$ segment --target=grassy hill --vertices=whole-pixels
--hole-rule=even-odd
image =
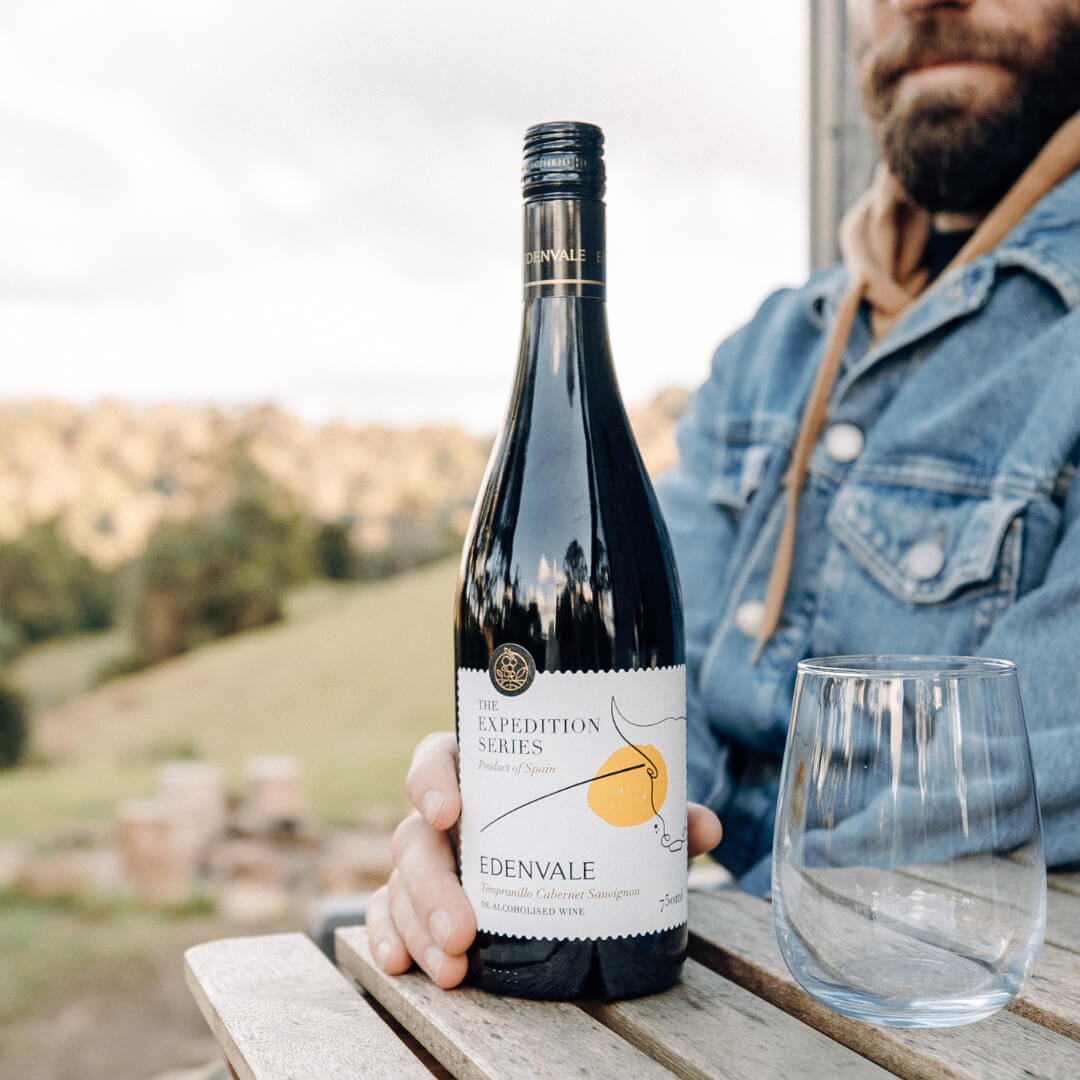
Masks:
[[[302,760],[307,803],[320,820],[339,823],[392,818],[405,807],[402,782],[414,744],[428,731],[453,727],[452,606],[456,564],[443,562],[384,582],[365,585],[321,586],[298,595],[285,623],[212,644],[134,676],[120,679],[39,712],[35,719],[34,753],[40,764],[5,774],[0,781],[0,839],[39,839],[78,823],[112,820],[119,799],[151,793],[159,762],[176,755],[220,761],[239,786],[245,756],[286,752]],[[25,658],[24,675],[39,701],[51,677],[63,679],[67,666],[81,663],[77,654],[54,647],[54,652]]]

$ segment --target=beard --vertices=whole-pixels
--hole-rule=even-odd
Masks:
[[[1068,3],[1050,14],[1043,25],[1042,43],[1022,33],[996,36],[935,14],[912,24],[910,32],[875,55],[861,82],[867,111],[886,164],[911,199],[930,213],[985,213],[999,201],[1052,135],[1080,106],[1080,4]],[[925,93],[905,108],[896,105],[897,91],[902,75],[928,58],[938,61],[979,61],[1001,65],[1009,74],[1011,84],[986,103],[977,100],[970,89]]]

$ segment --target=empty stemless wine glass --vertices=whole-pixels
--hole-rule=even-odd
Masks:
[[[951,1026],[983,1019],[1011,1000],[1033,969],[1045,929],[1046,879],[1037,796],[1015,665],[1003,660],[936,656],[848,656],[801,662],[780,784],[771,879],[774,919],[781,952],[794,977],[812,996],[840,1013],[874,1023],[901,1026]]]

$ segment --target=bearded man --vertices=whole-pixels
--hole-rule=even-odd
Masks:
[[[778,778],[799,659],[856,652],[1005,656],[1019,666],[1043,815],[1045,852],[1051,866],[1080,858],[1080,283],[1080,0],[849,0],[859,84],[883,159],[870,189],[840,227],[843,262],[767,299],[752,322],[718,348],[709,380],[694,397],[679,430],[680,463],[658,484],[686,595],[689,777],[691,850],[712,852],[752,892],[767,890]],[[442,987],[461,982],[476,922],[457,880],[450,834],[460,812],[452,736],[441,733],[420,744],[405,785],[417,810],[394,834],[395,872],[369,903],[367,919],[373,952],[386,972],[402,972],[415,960]]]

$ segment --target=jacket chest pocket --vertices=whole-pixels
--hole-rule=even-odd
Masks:
[[[996,495],[984,497],[848,481],[837,494],[826,518],[832,535],[866,575],[838,570],[843,580],[834,583],[869,602],[869,617],[882,623],[878,639],[895,629],[899,642],[885,647],[926,649],[933,652],[974,650],[999,614],[1016,599],[1020,568],[1024,499]]]

